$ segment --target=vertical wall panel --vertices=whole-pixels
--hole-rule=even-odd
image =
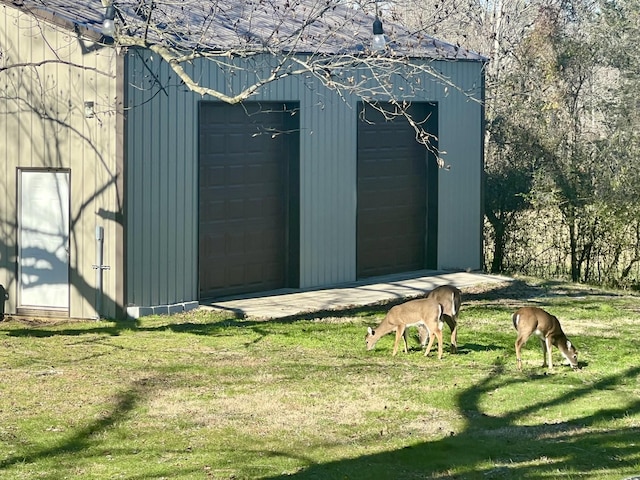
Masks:
[[[71,169],[71,227],[69,244],[70,284],[70,316],[84,318],[96,317],[95,244],[95,229],[99,224],[105,228],[105,260],[115,272],[117,267],[115,234],[118,210],[116,180],[115,144],[116,54],[112,48],[84,50],[93,45],[86,39],[80,41],[75,33],[53,26],[4,4],[0,9],[0,49],[4,53],[0,62],[7,66],[17,63],[34,64],[20,68],[10,68],[0,72],[0,95],[8,99],[0,104],[0,132],[5,141],[0,143],[0,159],[5,175],[0,180],[0,246],[0,282],[9,288],[8,312],[16,313],[16,221],[17,217],[16,192],[16,173],[18,168]],[[115,275],[105,271],[104,295],[102,316],[114,317],[116,302]],[[84,102],[93,101],[96,113],[93,118],[85,118]]]
[[[128,303],[143,306],[179,303],[198,299],[197,273],[197,99],[191,94],[186,94],[172,82],[166,82],[171,72],[166,64],[137,50],[131,50],[127,55],[129,75],[128,90],[128,202],[127,241],[128,251],[127,268],[129,279],[127,290]],[[159,85],[155,79],[160,79],[165,84]]]
[[[13,260],[15,250],[9,239],[15,238],[17,231],[9,218],[15,210],[15,189],[8,185],[10,177],[15,177],[14,170],[10,167],[15,163],[11,159],[18,157],[18,145],[14,142],[9,142],[10,138],[18,132],[10,132],[9,126],[3,118],[7,114],[6,110],[0,107],[0,145],[4,145],[4,149],[0,151],[4,158],[0,156],[0,177],[6,179],[0,194],[0,205],[0,284],[7,288],[9,287],[9,281],[13,279],[13,274],[8,268],[8,262]],[[9,41],[8,31],[12,16],[7,15],[8,8],[0,5],[0,45],[6,45]]]
[[[443,74],[456,79],[456,83],[464,92],[450,88],[440,107],[440,148],[447,153],[444,158],[451,166],[450,171],[441,171],[439,189],[440,193],[438,259],[438,267],[444,269],[480,269],[482,264],[481,249],[482,216],[483,212],[481,202],[483,134],[482,129],[482,107],[477,100],[481,99],[481,82],[480,69],[481,65],[469,62],[443,64]]]
[[[301,177],[302,181],[301,212],[301,288],[351,281],[355,279],[355,215],[356,159],[354,110],[350,104],[333,95],[315,79],[310,79],[302,93]]]

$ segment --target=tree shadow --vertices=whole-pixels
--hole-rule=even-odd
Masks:
[[[632,367],[589,384],[579,383],[579,374],[559,368],[553,376],[535,370],[525,374],[506,371],[501,356],[482,379],[457,395],[454,408],[464,421],[463,429],[432,441],[420,441],[399,449],[325,463],[314,463],[314,459],[285,451],[271,451],[257,452],[265,458],[281,457],[294,459],[307,466],[299,471],[265,478],[272,479],[297,478],[304,480],[319,479],[352,479],[481,478],[485,479],[514,478],[544,479],[570,474],[581,476],[598,471],[630,469],[637,465],[639,427],[612,428],[613,420],[640,413],[640,399],[632,399],[619,407],[602,406],[597,412],[549,423],[530,421],[538,412],[543,416],[546,409],[560,406],[582,399],[598,391],[615,389],[616,385],[636,380],[640,374],[640,367]],[[261,335],[255,342],[270,334],[264,321],[252,321],[235,318],[225,318],[215,322],[205,323],[186,321],[150,326],[131,321],[100,323],[89,329],[72,325],[64,329],[52,329],[49,324],[36,328],[12,329],[7,331],[7,335],[45,337],[55,335],[80,335],[88,333],[118,335],[123,329],[145,331],[171,331],[199,335],[209,335],[230,327],[249,327]],[[111,412],[77,432],[61,444],[24,456],[8,458],[0,461],[0,471],[12,467],[20,462],[35,462],[42,458],[86,450],[94,433],[108,429],[120,420],[128,418],[135,405],[149,396],[155,381],[140,381],[118,397]],[[505,388],[515,388],[524,393],[533,385],[543,385],[550,393],[540,400],[500,415],[492,415],[485,406],[494,399],[493,392]],[[459,347],[462,354],[485,350],[505,350],[504,345],[484,345],[469,342]],[[307,319],[303,317],[272,320],[280,324]],[[372,307],[359,307],[348,311],[352,317],[354,311],[370,311]],[[570,388],[564,388],[564,379],[570,382]],[[380,310],[387,310],[389,306],[381,305]],[[328,315],[335,318],[335,311]]]
[[[166,321],[159,325],[146,325],[143,320],[124,319],[100,321],[90,328],[86,328],[86,324],[75,326],[73,321],[65,322],[58,322],[21,319],[15,320],[25,324],[27,328],[13,328],[6,333],[11,336],[24,336],[45,337],[57,335],[75,335],[94,334],[119,335],[123,330],[152,331],[170,330],[177,333],[185,333],[197,335],[211,335],[227,328],[240,327],[244,328],[257,326],[266,322],[278,324],[289,324],[301,321],[322,321],[330,318],[335,319],[356,317],[376,323],[390,308],[414,298],[422,298],[428,295],[428,291],[410,298],[395,298],[365,305],[336,309],[327,309],[271,319],[247,319],[241,311],[228,310],[219,312],[219,317],[212,321],[202,322],[192,321],[191,313],[166,316]],[[480,293],[463,293],[463,306],[461,316],[463,323],[465,305],[496,299],[517,299],[524,302],[528,297],[521,298],[524,290],[529,291],[529,298],[545,293],[547,286],[532,286],[521,280],[515,280],[507,284],[499,284],[485,289]],[[477,351],[489,348],[496,349],[501,347],[494,345],[485,345],[468,344],[459,346],[462,352]],[[66,323],[69,328],[59,329],[59,323]],[[505,311],[510,310],[505,305]]]
[[[505,345],[489,344],[463,343],[458,346],[457,355],[467,355],[473,352],[493,351],[506,350]]]
[[[137,406],[153,396],[159,387],[166,383],[162,377],[150,377],[137,380],[117,394],[113,399],[111,408],[107,409],[95,420],[80,428],[62,440],[49,447],[35,448],[29,453],[22,451],[18,454],[14,454],[0,460],[0,478],[3,471],[9,471],[20,466],[37,463],[42,460],[73,454],[74,458],[90,458],[96,454],[92,448],[100,444],[103,440],[104,435],[121,423],[131,419]],[[180,470],[174,465],[164,467],[164,475],[159,473],[152,478],[171,478],[178,476],[191,476],[196,475],[202,471],[201,466],[185,467]],[[135,442],[125,444],[115,451],[104,452],[104,455],[136,455],[140,448]],[[149,474],[138,476],[127,476],[128,479],[141,478],[151,478]],[[62,472],[54,472],[52,478],[63,476]]]
[[[631,469],[637,466],[638,442],[640,427],[633,426],[617,429],[601,426],[615,419],[640,413],[640,399],[633,400],[619,408],[604,408],[593,414],[587,414],[571,420],[531,425],[522,424],[526,417],[551,407],[566,404],[597,390],[614,388],[617,384],[628,379],[636,379],[640,372],[640,367],[630,368],[618,374],[611,375],[591,385],[576,389],[571,389],[500,416],[493,416],[483,411],[481,405],[487,395],[499,388],[521,385],[523,391],[530,382],[543,382],[550,377],[541,375],[536,377],[513,376],[504,372],[502,365],[495,365],[493,371],[475,385],[459,394],[456,401],[457,411],[466,419],[463,431],[433,441],[421,442],[400,449],[315,465],[310,459],[298,459],[310,465],[297,473],[266,477],[271,480],[290,478],[303,479],[357,479],[478,478],[488,479],[509,478],[543,479],[564,476],[569,472],[574,476],[593,475],[608,470]],[[287,456],[287,452],[277,452],[278,456]],[[594,453],[594,446],[598,446],[598,453]]]
[[[92,443],[92,437],[101,432],[107,430],[117,423],[127,418],[138,403],[149,395],[148,379],[135,382],[128,390],[122,391],[113,401],[113,408],[107,413],[78,431],[65,440],[49,448],[45,448],[27,455],[23,453],[0,460],[0,471],[11,467],[17,464],[34,463],[41,459],[69,453],[80,453]]]
[[[66,55],[59,56],[53,47],[45,42],[44,58],[48,53],[51,58],[42,62],[13,63],[9,61],[4,70],[16,69],[20,71],[21,82],[12,82],[9,89],[0,93],[0,97],[8,106],[2,114],[11,120],[8,124],[9,131],[39,131],[44,141],[41,148],[33,148],[31,161],[13,159],[8,163],[19,170],[29,166],[44,170],[67,171],[73,168],[83,169],[83,175],[75,178],[94,178],[93,188],[79,189],[69,185],[74,200],[70,206],[65,228],[60,231],[38,231],[40,226],[22,227],[18,221],[21,207],[16,192],[19,188],[17,176],[0,183],[5,200],[14,199],[2,209],[4,214],[0,220],[0,281],[10,295],[4,305],[7,316],[16,315],[21,307],[17,301],[20,296],[19,289],[26,290],[35,286],[44,288],[57,285],[67,287],[87,305],[83,308],[96,308],[101,303],[102,311],[96,314],[122,317],[123,301],[117,292],[99,292],[91,278],[96,274],[90,263],[95,260],[91,248],[86,248],[87,232],[92,230],[94,225],[112,223],[120,228],[123,224],[123,177],[117,166],[96,139],[93,130],[72,120],[71,109],[84,104],[81,90],[76,89],[77,96],[52,95],[44,82],[46,72],[41,70],[45,64],[57,64],[74,72],[91,71],[94,78],[111,78],[112,74],[95,67],[76,64]],[[53,246],[31,248],[18,242],[21,231],[50,238],[60,237],[59,256],[49,249]],[[69,162],[69,145],[80,145],[87,160],[83,168],[79,162]],[[76,28],[76,41],[85,54],[104,47],[93,42],[85,43]],[[103,118],[118,112],[101,112],[93,119],[102,125]],[[8,36],[2,47],[11,51],[17,48]],[[114,266],[113,274],[118,278],[123,274]],[[47,310],[47,305],[37,305],[33,310]],[[55,83],[55,79],[48,74],[49,81]],[[25,310],[32,310],[27,302]],[[71,313],[78,316],[92,314]],[[39,23],[37,16],[31,19]],[[68,258],[64,261],[64,250]]]
[[[59,336],[105,335],[114,336],[120,335],[122,331],[134,329],[137,328],[129,322],[126,327],[124,322],[114,322],[109,324],[103,323],[96,323],[96,327],[87,328],[83,325],[71,323],[66,321],[62,322],[17,320],[15,321],[25,324],[25,328],[12,328],[5,331],[5,335],[11,337],[22,337],[45,338]],[[58,328],[59,323],[64,323],[69,328]]]

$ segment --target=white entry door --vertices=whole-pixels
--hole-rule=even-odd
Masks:
[[[19,218],[18,245],[19,263],[18,268],[19,308],[45,310],[69,310],[69,185],[70,175],[68,171],[41,171],[21,170],[19,174]]]

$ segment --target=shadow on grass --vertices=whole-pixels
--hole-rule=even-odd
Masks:
[[[526,389],[529,382],[544,381],[548,376],[526,377],[504,376],[501,365],[496,365],[494,371],[474,386],[460,393],[457,399],[457,409],[465,418],[467,427],[461,432],[435,441],[419,443],[401,449],[321,464],[311,464],[297,473],[285,474],[264,479],[394,479],[443,478],[522,479],[575,478],[580,477],[601,478],[610,470],[618,473],[624,469],[630,472],[627,476],[639,473],[632,470],[639,465],[638,452],[639,426],[614,429],[608,427],[613,420],[640,413],[640,399],[631,401],[622,408],[608,408],[605,404],[597,413],[562,422],[531,425],[522,424],[528,417],[549,408],[566,404],[597,390],[614,388],[619,383],[629,379],[635,380],[640,373],[640,367],[631,368],[617,375],[611,375],[592,385],[568,391],[498,417],[487,414],[481,408],[484,397],[499,388],[516,385]],[[287,452],[278,452],[277,456],[287,456]]]
[[[29,454],[23,453],[0,460],[0,471],[11,467],[17,464],[34,463],[41,459],[69,453],[79,453],[86,449],[92,442],[91,438],[101,432],[107,430],[115,424],[125,419],[138,402],[142,394],[144,384],[140,383],[135,385],[129,390],[123,392],[114,399],[113,410],[81,429],[65,440],[54,446],[40,450],[36,450]]]
[[[530,382],[546,381],[546,376],[513,376],[504,372],[503,365],[497,362],[491,372],[475,385],[461,392],[456,398],[456,409],[464,416],[466,425],[461,432],[434,441],[417,443],[400,449],[315,465],[311,459],[283,451],[250,452],[253,457],[257,452],[267,460],[274,457],[292,458],[308,466],[297,472],[268,477],[262,480],[295,479],[392,479],[397,480],[427,478],[542,479],[565,477],[580,477],[601,478],[608,470],[619,471],[625,469],[632,474],[631,469],[638,466],[638,442],[640,427],[614,429],[607,427],[613,420],[640,413],[640,399],[636,399],[619,408],[609,408],[605,405],[595,413],[567,421],[529,425],[521,424],[536,413],[574,401],[595,391],[613,389],[619,384],[637,380],[640,367],[630,368],[618,374],[608,376],[589,386],[571,389],[500,416],[493,416],[484,412],[481,406],[488,395],[500,388],[519,385],[525,390]],[[137,405],[146,401],[163,382],[161,378],[150,378],[136,382],[114,399],[112,408],[101,417],[54,445],[0,460],[0,473],[11,471],[16,467],[71,454],[88,458],[94,455],[104,433],[130,418]],[[187,477],[206,478],[198,462],[189,467],[164,466],[163,478]],[[141,447],[132,443],[130,452],[125,446],[124,454],[132,454]],[[140,477],[130,476],[126,478],[158,478],[145,475]]]
[[[456,355],[465,355],[469,354],[473,352],[493,351],[506,350],[506,347],[504,345],[492,344],[482,344],[482,345],[474,343],[462,343],[458,348]]]
[[[418,443],[396,450],[315,465],[310,458],[290,455],[287,451],[260,451],[266,460],[275,457],[292,458],[309,466],[298,472],[263,478],[263,480],[294,479],[392,479],[397,480],[426,478],[541,479],[568,477],[600,477],[608,470],[629,470],[638,466],[638,443],[640,428],[607,429],[602,426],[605,422],[640,413],[640,400],[635,400],[620,408],[609,408],[605,405],[596,413],[564,422],[527,425],[521,424],[526,417],[552,407],[572,402],[594,391],[612,389],[618,384],[638,378],[640,367],[630,368],[619,374],[609,376],[587,387],[577,388],[507,413],[499,417],[482,412],[481,405],[485,396],[500,388],[521,384],[524,389],[529,382],[545,381],[545,377],[515,377],[504,374],[502,365],[495,364],[493,371],[475,385],[461,392],[457,398],[457,410],[465,417],[466,427],[459,433],[433,441]],[[145,402],[162,381],[152,378],[137,382],[113,401],[113,409],[56,445],[0,460],[0,471],[10,471],[15,467],[57,457],[94,455],[103,433],[130,417],[137,404]],[[192,478],[206,478],[199,466],[184,467],[166,466],[164,479],[186,475],[204,475]],[[153,478],[145,475],[126,478]]]
[[[428,292],[408,298],[402,298],[360,306],[335,310],[323,310],[274,319],[266,319],[255,320],[244,318],[243,312],[233,311],[211,313],[212,321],[191,321],[194,312],[163,317],[167,321],[153,320],[158,325],[150,325],[148,320],[95,321],[95,326],[87,327],[87,322],[64,322],[64,329],[58,322],[15,320],[26,326],[22,328],[11,327],[5,331],[8,336],[44,338],[57,335],[72,336],[93,334],[115,336],[124,331],[161,331],[168,330],[178,333],[185,333],[197,335],[210,335],[224,329],[235,327],[250,327],[268,323],[288,324],[300,321],[316,320],[320,321],[330,318],[342,318],[359,317],[365,320],[370,318],[372,325],[380,321],[382,316],[392,307],[411,299],[424,297]],[[463,302],[488,300],[500,298],[518,298],[524,291],[545,292],[545,286],[529,286],[521,281],[516,280],[508,284],[499,284],[479,294],[464,294]]]
[[[640,367],[634,367],[591,384],[574,388],[562,388],[561,373],[550,376],[505,373],[503,365],[496,363],[491,372],[471,387],[458,394],[455,408],[465,419],[465,428],[458,433],[428,442],[419,442],[401,449],[315,465],[311,458],[296,457],[289,452],[259,452],[267,461],[270,456],[296,458],[307,467],[298,472],[271,477],[268,479],[407,479],[430,478],[478,478],[489,479],[512,478],[543,479],[563,477],[602,477],[607,470],[631,469],[639,465],[638,450],[640,427],[611,428],[612,421],[640,413],[640,400],[630,400],[624,407],[612,408],[604,404],[596,413],[561,422],[533,424],[529,419],[539,411],[543,417],[545,410],[583,398],[595,391],[613,389],[619,384],[637,380]],[[110,412],[77,431],[56,445],[0,460],[0,472],[24,463],[35,463],[42,459],[73,454],[83,455],[87,448],[95,445],[100,432],[107,431],[120,421],[128,419],[137,404],[146,400],[155,388],[153,379],[135,384],[116,398]],[[68,324],[62,329],[45,325],[7,330],[7,335],[40,337],[91,334],[118,335],[124,330],[149,331],[170,331],[198,335],[210,335],[230,327],[250,327],[267,335],[266,322],[227,318],[209,323],[172,321],[170,316],[161,325],[145,326],[144,322],[119,322],[87,328]],[[519,386],[523,392],[534,382],[545,382],[551,393],[535,403],[499,416],[489,415],[483,407],[493,392],[501,388]],[[338,312],[328,312],[325,317],[352,316],[377,310],[383,314],[393,303],[363,307]],[[504,349],[502,345],[461,344],[461,354],[488,349]],[[317,313],[272,321],[282,323],[325,318]],[[184,473],[177,470],[167,471],[166,477],[171,478]],[[506,298],[508,289],[500,288],[501,293],[489,292]]]
[[[96,453],[96,448],[100,446],[104,434],[115,428],[121,423],[130,420],[137,405],[145,403],[164,382],[161,377],[154,377],[137,380],[113,399],[112,408],[104,412],[99,418],[60,440],[54,445],[43,448],[23,449],[20,454],[10,456],[0,460],[0,478],[23,478],[19,477],[4,477],[2,472],[9,472],[16,468],[21,468],[29,464],[35,464],[41,461],[53,459],[60,457],[61,470],[55,470],[51,476],[40,478],[65,478],[62,468],[71,464],[61,459],[73,454],[74,459],[81,458],[91,459]],[[175,466],[168,466],[165,470],[166,475],[144,475],[139,477],[127,476],[128,479],[141,478],[169,478],[182,475],[193,475],[202,471],[200,467],[196,466],[178,471]],[[129,442],[118,452],[100,451],[99,455],[106,456],[120,454],[137,455],[141,447],[134,442]]]

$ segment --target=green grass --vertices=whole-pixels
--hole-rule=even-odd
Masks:
[[[448,354],[448,332],[444,359],[423,356],[414,337],[411,352],[391,357],[393,336],[385,336],[370,353],[363,348],[366,326],[380,322],[389,305],[280,321],[256,322],[201,311],[170,317],[149,317],[136,322],[28,323],[0,322],[0,478],[21,479],[255,479],[414,479],[437,478],[502,479],[619,479],[640,474],[640,355],[637,344],[640,298],[623,293],[531,280],[464,291],[457,355]],[[560,354],[554,350],[555,370],[550,373],[541,368],[543,354],[534,338],[523,349],[523,372],[516,370],[514,350],[515,332],[509,319],[516,306],[538,304],[558,316],[569,338],[577,346],[582,369],[575,372],[560,363]]]

